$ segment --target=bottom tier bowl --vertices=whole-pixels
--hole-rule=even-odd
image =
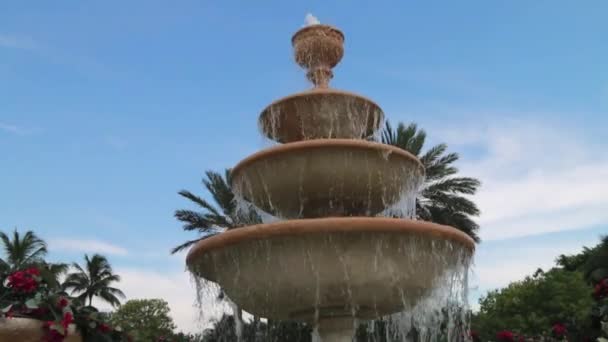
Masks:
[[[276,319],[314,322],[320,320],[346,316],[367,319],[395,313],[414,305],[461,266],[467,264],[474,249],[474,242],[465,234],[451,227],[418,221],[384,218],[353,217],[291,220],[235,229],[198,242],[188,253],[187,262],[189,269],[198,276],[218,284],[233,301],[246,311],[258,316]]]

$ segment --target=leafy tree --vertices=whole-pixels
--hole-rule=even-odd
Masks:
[[[251,321],[244,323],[241,335],[241,339],[246,342],[281,342],[285,341],[296,342],[312,342],[312,329],[305,324],[294,322],[272,322]],[[213,328],[208,329],[203,333],[203,342],[232,342],[237,340],[237,336],[234,317],[230,315],[223,315],[219,320],[215,322]]]
[[[63,285],[66,290],[71,290],[73,294],[79,294],[78,298],[82,301],[88,300],[89,305],[92,305],[92,299],[96,296],[115,307],[121,304],[119,298],[126,298],[122,291],[112,286],[112,284],[120,281],[120,275],[114,274],[112,268],[106,257],[95,253],[91,258],[86,254],[84,268],[77,263],[73,263],[72,266],[76,271],[68,275]]]
[[[169,314],[170,310],[167,302],[161,299],[137,299],[128,301],[119,307],[111,316],[111,322],[115,327],[119,327],[133,338],[135,342],[144,342],[166,340],[173,335],[173,330],[175,329],[175,325]]]
[[[386,125],[382,133],[382,142],[398,147],[411,153],[419,158],[426,170],[425,182],[421,188],[416,201],[416,214],[418,219],[452,226],[466,233],[478,243],[479,239],[477,234],[479,227],[477,223],[473,221],[472,216],[478,216],[480,212],[475,203],[463,195],[474,195],[480,185],[480,181],[474,178],[456,176],[458,169],[453,165],[459,158],[458,153],[447,153],[447,144],[439,144],[428,149],[423,154],[423,149],[426,138],[426,132],[413,123],[407,126],[402,123],[398,124],[397,128],[393,128],[387,120]]]
[[[493,338],[497,332],[507,329],[528,336],[539,336],[547,333],[555,323],[560,323],[566,325],[574,340],[582,340],[584,332],[588,331],[589,317],[589,309],[592,303],[589,286],[585,283],[582,272],[564,270],[560,268],[554,268],[547,272],[537,271],[535,275],[513,283],[503,289],[491,291],[484,297],[480,299],[480,311],[474,315],[472,325],[484,341]]]

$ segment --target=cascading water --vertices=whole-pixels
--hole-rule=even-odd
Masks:
[[[267,320],[303,322],[314,328],[312,335],[314,341],[330,342],[363,341],[463,341],[467,339],[467,273],[475,245],[469,237],[453,228],[415,220],[416,196],[424,178],[424,168],[416,157],[400,149],[378,143],[383,113],[378,105],[362,96],[329,88],[333,67],[342,59],[344,35],[331,26],[316,24],[300,29],[293,38],[296,62],[308,70],[307,77],[316,85],[313,89],[278,100],[260,114],[259,126],[264,135],[281,143],[263,150],[243,160],[232,170],[231,183],[237,207],[235,219],[249,226],[227,231],[201,241],[192,248],[187,257],[188,267],[198,280],[199,303],[205,320],[231,308],[216,299],[221,292],[229,299],[236,317],[241,309],[261,319],[259,325],[271,326]],[[253,341],[275,341],[262,330],[247,338],[237,318],[236,331],[226,332],[226,341],[249,338]]]

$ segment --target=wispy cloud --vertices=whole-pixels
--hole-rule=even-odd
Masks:
[[[77,252],[94,253],[99,253],[113,255],[124,256],[128,254],[127,249],[107,242],[89,239],[79,239],[60,238],[49,240],[49,245],[52,250],[59,251]]]
[[[3,131],[9,133],[18,135],[22,135],[27,133],[27,130],[12,124],[1,122],[0,123],[0,131]]]
[[[25,50],[29,52],[34,53],[49,62],[68,66],[83,74],[107,77],[110,75],[114,76],[118,75],[96,60],[87,56],[77,55],[70,52],[69,49],[60,48],[24,35],[20,35],[0,33],[0,49],[10,49]]]
[[[20,49],[24,49],[29,50],[37,49],[39,45],[31,38],[29,37],[17,35],[4,34],[0,33],[0,48]]]
[[[513,120],[494,117],[493,121],[471,122],[427,128],[429,132],[446,141],[455,152],[473,146],[479,153],[475,158],[465,159],[459,164],[462,174],[479,178],[483,184],[475,199],[482,212],[480,219],[482,239],[490,240],[532,235],[564,230],[581,229],[600,224],[608,224],[608,183],[604,181],[608,176],[608,154],[571,127],[560,127],[556,121],[550,125],[532,120]]]

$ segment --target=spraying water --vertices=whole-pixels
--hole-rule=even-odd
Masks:
[[[305,17],[305,26],[317,25],[321,23],[320,22],[317,17],[316,17],[310,13],[307,13]]]

